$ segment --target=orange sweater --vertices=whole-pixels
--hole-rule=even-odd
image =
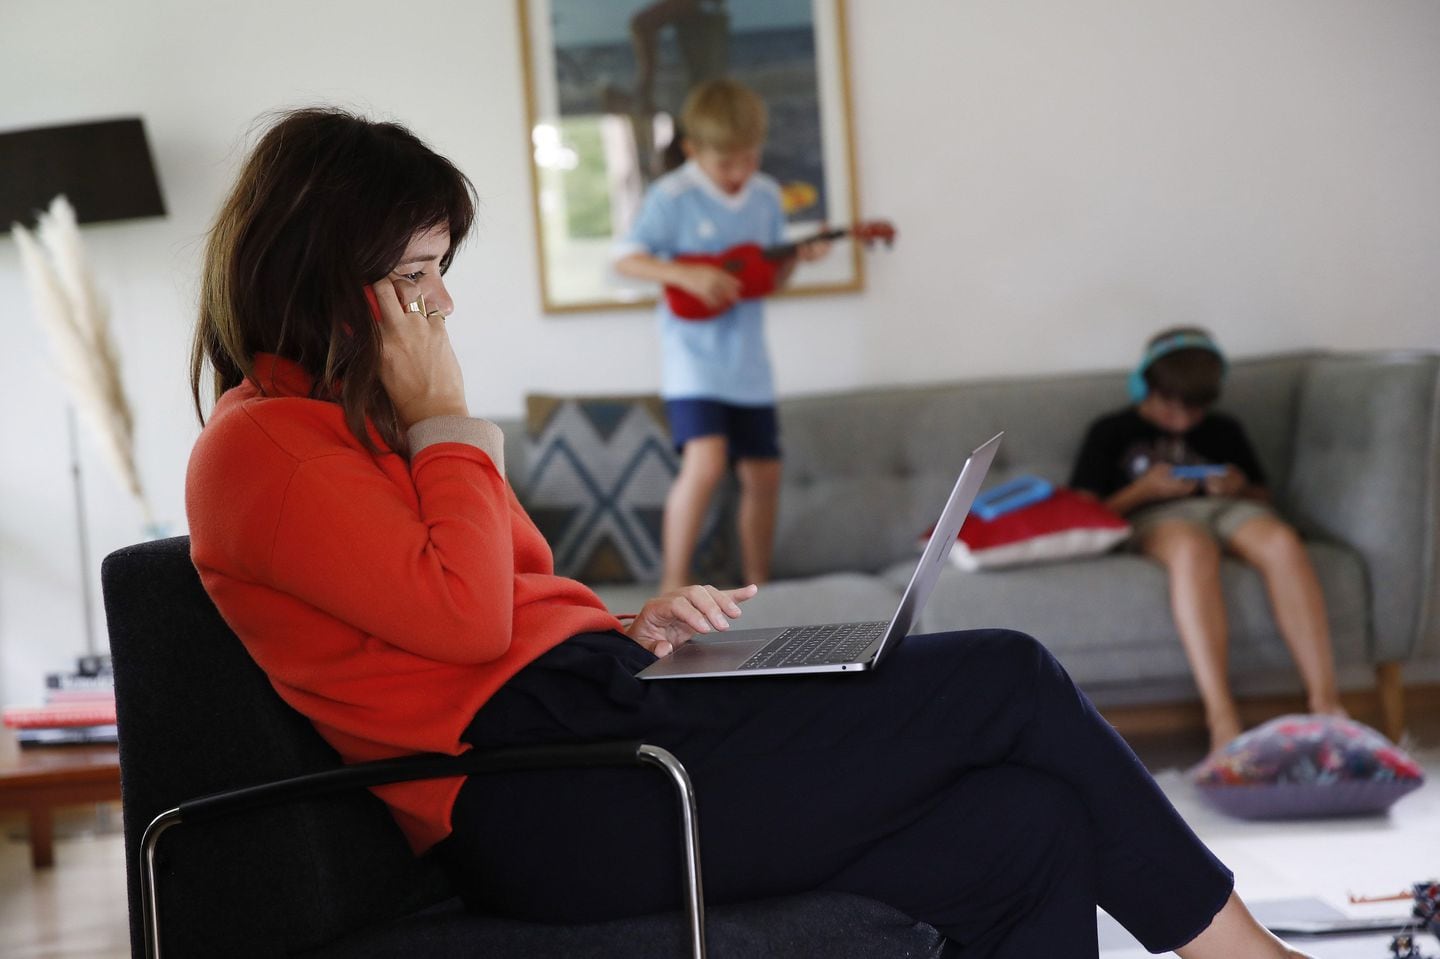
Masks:
[[[462,442],[440,442],[421,449],[409,463],[396,454],[371,455],[349,431],[338,404],[307,398],[311,380],[297,365],[271,356],[257,357],[255,378],[223,394],[191,454],[185,490],[193,558],[208,594],[282,697],[306,717],[348,763],[429,751],[457,754],[469,748],[458,739],[486,699],[526,664],[573,634],[621,628],[597,597],[580,583],[553,575],[553,555],[487,452]],[[418,854],[449,834],[451,806],[463,780],[454,778],[381,787],[375,791],[386,802]]]

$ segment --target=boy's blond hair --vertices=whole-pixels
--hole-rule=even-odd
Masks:
[[[696,148],[706,148],[724,152],[755,148],[763,145],[767,133],[768,115],[764,102],[754,91],[739,82],[726,78],[704,82],[693,89],[686,99],[682,112],[681,121],[685,138]]]

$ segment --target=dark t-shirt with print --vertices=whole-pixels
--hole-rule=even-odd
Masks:
[[[1133,407],[1100,418],[1091,425],[1077,459],[1070,483],[1073,488],[1091,491],[1101,498],[1106,498],[1128,485],[1158,462],[1176,465],[1233,465],[1243,472],[1250,484],[1265,486],[1264,474],[1239,422],[1226,414],[1211,412],[1186,434],[1172,434],[1162,430],[1139,415]]]

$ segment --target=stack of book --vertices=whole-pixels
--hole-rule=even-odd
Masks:
[[[47,675],[44,706],[9,706],[3,710],[3,724],[14,729],[20,746],[31,746],[118,742],[113,677],[107,657],[82,657],[74,673],[52,673]]]

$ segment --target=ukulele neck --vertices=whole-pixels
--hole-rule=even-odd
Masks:
[[[765,259],[770,260],[783,260],[791,258],[797,254],[799,247],[808,243],[833,240],[842,238],[850,233],[850,228],[836,228],[818,233],[799,241],[768,247],[762,251]]]

